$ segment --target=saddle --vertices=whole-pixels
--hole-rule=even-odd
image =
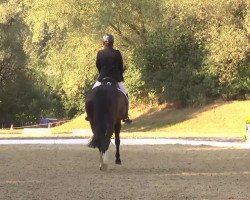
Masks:
[[[132,119],[131,121],[128,116],[129,104],[129,100],[127,94],[124,93],[119,87],[118,82],[113,79],[109,77],[105,77],[100,81],[101,85],[95,87],[105,86],[112,87],[115,89],[116,89],[122,93],[125,99],[126,106],[126,110],[125,119],[124,117],[123,122],[128,123],[128,124],[132,123]],[[85,119],[85,120],[89,121],[88,115]]]
[[[101,85],[110,86],[111,86],[116,89],[120,91],[124,96],[127,102],[126,101],[127,105],[129,100],[128,99],[127,93],[126,95],[121,89],[120,89],[117,81],[116,81],[112,78],[108,77],[104,77],[101,81]]]
[[[116,88],[119,89],[119,87],[117,81],[116,81],[113,79],[109,77],[107,77],[103,78],[100,82],[101,82],[101,85],[111,86]]]

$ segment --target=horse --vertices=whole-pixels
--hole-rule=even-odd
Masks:
[[[85,108],[90,124],[93,134],[92,138],[88,145],[90,147],[99,149],[100,157],[100,170],[106,171],[108,167],[107,153],[111,141],[111,137],[115,132],[116,157],[115,164],[121,164],[120,153],[119,146],[120,148],[120,141],[121,121],[125,116],[126,111],[127,107],[127,99],[124,93],[118,89],[118,84],[113,80],[107,77],[101,81],[101,85],[94,88],[88,93],[86,97]]]

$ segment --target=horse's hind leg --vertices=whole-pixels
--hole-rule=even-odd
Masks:
[[[103,171],[107,171],[108,165],[107,160],[108,162],[108,152],[107,151],[103,152],[100,151],[100,170]]]
[[[120,134],[121,126],[121,122],[117,122],[119,123],[116,123],[115,128],[115,137],[116,153],[116,158],[115,163],[117,164],[121,164],[120,155],[119,149],[120,145]]]

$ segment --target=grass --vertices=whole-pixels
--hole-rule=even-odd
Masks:
[[[124,138],[138,138],[143,137],[148,138],[161,137],[165,138],[176,137],[244,137],[246,130],[246,122],[249,118],[250,114],[250,100],[245,101],[218,102],[199,108],[192,108],[176,109],[168,105],[159,105],[155,106],[145,105],[136,106],[130,110],[131,117],[133,120],[133,125],[123,125],[121,136]],[[84,114],[60,126],[53,128],[53,133],[63,136],[71,134],[73,129],[89,129],[90,127],[88,122],[84,120],[85,115]]]
[[[123,125],[122,130],[122,137],[134,137],[132,138],[140,137],[244,137],[246,130],[246,122],[247,118],[250,114],[250,100],[245,101],[218,102],[199,108],[193,108],[175,109],[167,105],[148,106],[150,105],[142,105],[132,108],[130,112],[133,121],[133,125]],[[75,128],[90,128],[89,123],[84,120],[84,115],[79,116],[81,117],[76,118],[70,122],[54,129],[57,132],[64,132],[65,130],[69,131]]]
[[[22,129],[17,129],[13,130],[7,129],[0,129],[0,134],[21,134],[22,133]]]
[[[69,132],[71,133],[73,129],[88,129],[90,128],[89,124],[85,119],[85,115],[83,114],[79,116],[71,120],[71,121],[61,125],[62,126],[55,127],[53,128],[53,132],[56,133],[69,133]]]

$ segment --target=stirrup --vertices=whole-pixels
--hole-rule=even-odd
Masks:
[[[131,118],[130,120],[129,117],[127,117],[122,120],[122,121],[127,124],[131,124],[132,122]]]

